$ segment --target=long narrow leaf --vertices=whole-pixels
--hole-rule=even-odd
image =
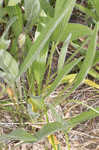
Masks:
[[[21,75],[22,75],[23,71],[24,73],[36,59],[39,55],[41,51],[44,47],[46,43],[49,39],[51,35],[56,28],[59,23],[61,22],[64,17],[68,12],[71,7],[71,4],[74,3],[74,0],[71,0],[70,3],[69,8],[66,7],[66,8],[59,16],[55,18],[50,20],[50,21],[47,25],[45,29],[44,28],[42,32],[33,45],[30,49],[28,54],[26,58],[21,66],[19,74],[18,73],[17,78]]]
[[[21,129],[16,129],[16,130],[11,132],[10,134],[1,136],[0,139],[1,143],[2,141],[13,140],[11,139],[16,140],[20,140],[26,142],[30,141],[28,142],[36,141],[36,137],[35,137],[32,135],[26,132],[25,130]]]
[[[69,24],[65,24],[62,28],[61,26],[61,29],[58,27],[57,28],[51,38],[52,40],[56,40],[58,38],[59,34],[61,34],[61,36],[60,41],[64,41],[67,37],[69,34],[70,32],[72,35],[71,40],[75,40],[81,37],[83,37],[88,36],[92,34],[92,30],[86,26],[81,24],[73,23],[67,23]],[[61,31],[61,33],[60,30],[63,30],[64,27],[64,32]]]
[[[0,49],[0,67],[5,73],[8,80],[13,81],[18,73],[19,69],[18,67],[18,63],[16,61],[12,56],[13,55],[9,55],[11,54],[6,51],[2,49],[1,51]],[[9,78],[10,76],[10,80]]]
[[[69,131],[67,130],[75,127],[78,125],[78,124],[83,122],[94,118],[98,116],[99,116],[99,113],[97,113],[91,110],[90,110],[86,112],[82,112],[79,116],[78,114],[75,118],[74,116],[73,118],[63,122],[62,123],[58,122],[49,123],[47,124],[42,128],[34,135],[32,135],[21,129],[18,129],[14,131],[7,135],[0,136],[0,141],[2,141],[0,142],[9,140],[13,139],[16,140],[20,140],[24,142],[37,142],[49,135],[50,135],[58,131],[60,131],[64,130]],[[99,111],[99,107],[97,107],[96,110]]]
[[[95,3],[96,12],[99,20],[99,0],[94,0],[94,5]]]
[[[93,18],[97,21],[98,19],[96,14],[91,10],[82,6],[78,4],[76,4],[76,6],[79,10],[83,12],[89,16]]]
[[[97,116],[99,116],[99,113],[93,112],[95,111],[89,110],[91,111],[83,112],[79,115],[78,114],[75,118],[74,116],[73,118],[63,122],[63,123],[56,122],[52,123],[49,123],[46,125],[39,131],[37,132],[39,133],[35,134],[35,137],[37,138],[37,142],[38,141],[47,136],[56,132],[57,131],[64,130],[69,131],[67,130],[76,126],[80,123],[85,122],[83,121],[89,120],[96,117]],[[98,111],[99,111],[99,107],[95,109],[97,110]]]
[[[73,87],[70,92],[71,93],[80,85],[88,73],[90,69],[92,66],[94,59],[96,51],[96,45],[97,39],[97,35],[99,27],[99,24],[97,23],[95,28],[93,34],[90,39],[90,43],[88,49],[88,51],[87,51],[85,59],[82,65],[81,66],[80,72],[78,74],[74,81],[74,83]]]
[[[9,0],[8,5],[9,6],[14,6],[18,4],[19,3],[21,3],[21,0]]]
[[[69,73],[75,65],[76,65],[81,61],[82,57],[80,58],[75,60],[70,63],[65,65],[64,67],[58,75],[52,84],[48,91],[47,95],[45,96],[49,96],[56,88],[60,83],[62,79],[64,76],[65,75]]]
[[[46,0],[40,0],[41,7],[43,8],[47,15],[51,16],[52,18],[54,15],[54,8],[50,6],[50,3]]]
[[[71,38],[71,34],[70,33],[67,39],[66,39],[64,43],[59,56],[58,65],[58,74],[62,69],[64,64],[67,51],[69,43]]]

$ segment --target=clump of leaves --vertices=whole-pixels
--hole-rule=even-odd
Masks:
[[[67,132],[71,128],[75,127],[77,125],[82,122],[93,118],[99,115],[99,108],[93,109],[87,106],[90,110],[88,112],[84,112],[77,116],[66,121],[64,120],[56,114],[56,122],[50,123],[49,122],[47,114],[47,109],[51,109],[53,112],[53,106],[62,103],[83,81],[86,77],[88,73],[93,75],[91,69],[99,60],[97,56],[96,48],[97,44],[97,36],[99,28],[98,17],[98,0],[94,0],[95,5],[95,12],[89,9],[76,4],[76,0],[62,0],[64,1],[56,0],[55,8],[46,0],[23,0],[25,1],[17,0],[13,1],[9,0],[10,1],[0,8],[2,10],[2,14],[0,14],[0,18],[8,21],[10,17],[12,23],[7,26],[3,36],[1,37],[0,44],[0,76],[6,81],[9,86],[14,85],[10,88],[13,88],[17,95],[17,99],[22,100],[23,93],[23,89],[19,86],[19,83],[24,83],[24,92],[26,95],[26,102],[31,122],[36,121],[40,118],[40,115],[42,119],[42,113],[46,115],[46,125],[41,128],[38,132],[33,135],[28,133],[22,129],[18,129],[14,131],[7,135],[1,136],[0,139],[1,141],[12,140],[20,140],[24,142],[37,142],[43,138],[54,133],[54,132],[59,131]],[[50,105],[45,103],[45,101],[56,89],[63,81],[64,77],[66,77],[75,67],[79,67],[79,71],[76,75],[74,79],[65,89],[71,88],[71,91],[65,96],[63,92],[55,98],[55,100],[51,108]],[[72,12],[75,6],[88,15],[95,19],[95,25],[93,30],[86,26],[80,24],[74,23],[69,23],[69,20],[72,14]],[[64,43],[63,44],[59,56],[57,70],[53,75],[51,74],[52,62],[55,51],[57,47],[60,42]],[[69,44],[73,45],[76,49],[69,59],[65,60]],[[80,37],[87,37],[87,39],[80,45],[75,41]],[[31,36],[32,27],[36,27],[35,36]],[[89,42],[88,48],[84,50],[84,46]],[[78,58],[75,57],[78,52],[82,55]],[[27,84],[25,87],[25,79],[27,79]],[[11,26],[11,32],[8,31]],[[46,76],[46,82],[43,81]],[[56,146],[53,144],[54,150]],[[11,44],[10,42],[9,38],[11,39]],[[54,80],[52,83],[52,78]],[[47,72],[47,76],[45,75]]]

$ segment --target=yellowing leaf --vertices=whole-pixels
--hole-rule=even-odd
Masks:
[[[21,2],[21,0],[9,0],[8,5],[9,6],[14,6]]]
[[[12,89],[11,88],[7,88],[7,92],[10,97],[14,97],[14,93]]]
[[[32,97],[28,99],[28,103],[32,105],[32,111],[35,112],[36,112],[42,108],[42,101],[41,97],[36,96],[32,96]]]
[[[61,83],[72,83],[76,76],[76,74],[70,74],[66,76],[62,79]],[[85,79],[83,82],[89,86],[90,86],[94,88],[99,89],[99,85],[93,81],[88,79]]]
[[[54,144],[56,148],[56,150],[57,150],[57,145],[60,144],[55,135],[50,135],[50,136],[48,136],[49,143],[52,145]],[[53,141],[52,141],[52,138],[53,138]],[[54,143],[53,143],[54,142]]]
[[[29,98],[28,101],[28,103],[32,105],[32,110],[33,112],[37,112],[37,110],[38,110],[36,105],[33,103],[31,98]]]
[[[25,33],[21,33],[18,38],[18,42],[19,48],[22,48],[23,47],[25,43],[26,37]]]
[[[83,82],[86,84],[94,88],[99,89],[99,85],[95,83],[95,82],[88,79],[87,79]]]
[[[69,83],[67,82],[71,83],[74,79],[76,76],[76,74],[71,74],[64,76],[61,82],[62,83],[67,83],[65,82]]]

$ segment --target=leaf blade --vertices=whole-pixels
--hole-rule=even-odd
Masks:
[[[73,86],[70,93],[72,93],[82,82],[88,73],[93,63],[96,51],[96,47],[97,35],[99,28],[99,23],[97,23],[95,27],[94,31],[91,37],[90,44],[88,48],[88,51],[87,51],[85,59],[82,65],[81,66],[80,72],[78,74],[74,81]]]
[[[62,12],[58,17],[54,18],[54,22],[52,18],[51,20],[46,27],[47,28],[42,31],[42,32],[33,45],[30,49],[28,54],[20,68],[20,71],[16,78],[18,78],[21,74],[22,76],[23,71],[24,73],[36,59],[39,55],[41,51],[44,47],[46,43],[49,39],[53,32],[56,28],[57,26],[68,12],[70,8],[70,5],[69,8],[66,8],[65,11]],[[75,2],[74,1],[74,0],[72,0],[70,4]]]

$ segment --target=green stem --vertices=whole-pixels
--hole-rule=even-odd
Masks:
[[[84,47],[85,43],[86,45],[89,39],[88,37],[81,46],[79,46],[75,44],[72,42],[72,46],[73,44],[74,48],[78,48],[77,49],[70,57],[66,62],[66,64],[70,62],[71,60],[72,62],[72,60],[76,55],[76,54]]]
[[[70,150],[70,146],[68,133],[66,131],[65,136],[65,138],[67,146],[67,149]]]
[[[51,69],[52,62],[53,56],[53,55],[55,51],[55,49],[57,45],[57,42],[56,45],[53,41],[52,45],[51,52],[48,62],[49,67],[48,74],[46,81],[46,85],[47,87],[50,79]]]

